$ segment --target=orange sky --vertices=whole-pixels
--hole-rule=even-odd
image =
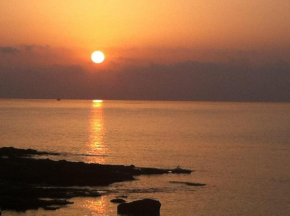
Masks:
[[[192,60],[209,61],[224,60],[219,53],[233,54],[236,50],[245,52],[254,50],[264,52],[270,52],[290,45],[290,19],[288,14],[290,10],[290,0],[257,0],[253,1],[247,0],[221,0],[217,1],[207,0],[150,0],[146,1],[140,0],[86,0],[82,1],[74,0],[25,0],[10,0],[8,1],[0,1],[0,46],[16,46],[29,45],[48,46],[57,53],[54,63],[79,64],[90,64],[90,53],[95,50],[103,50],[107,57],[107,64],[114,62],[125,64],[129,61],[137,64],[148,61],[166,63]],[[52,56],[46,60],[36,60],[42,64],[53,62]]]
[[[57,98],[163,100],[242,101],[290,101],[290,15],[290,0],[81,0],[0,0],[0,98]],[[91,60],[91,53],[96,50],[102,50],[107,56],[103,64],[94,64]]]

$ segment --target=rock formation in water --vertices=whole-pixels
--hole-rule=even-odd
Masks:
[[[108,185],[117,182],[135,180],[134,176],[142,175],[161,174],[165,174],[174,173],[174,170],[167,169],[147,168],[138,168],[134,166],[90,164],[79,162],[69,162],[64,160],[56,161],[48,159],[35,159],[30,157],[37,155],[45,155],[43,154],[53,155],[57,153],[40,152],[30,149],[29,150],[17,149],[11,147],[7,148],[0,148],[0,206],[4,211],[5,209],[24,211],[30,209],[36,209],[40,207],[50,210],[56,209],[63,205],[72,204],[67,199],[78,196],[100,196],[99,192],[86,189],[73,189],[67,187],[76,186],[93,186]],[[178,173],[190,173],[190,170],[178,169]]]
[[[160,214],[161,203],[159,201],[151,199],[142,199],[144,200],[139,200],[128,203],[123,203],[118,205],[117,210],[118,214],[123,214],[135,216],[159,216]]]
[[[189,186],[194,186],[199,187],[197,186],[202,187],[206,185],[207,184],[202,183],[198,183],[188,182],[174,181],[170,181],[170,183],[177,184],[183,184]]]
[[[125,203],[126,201],[126,200],[118,198],[110,200],[112,203]]]

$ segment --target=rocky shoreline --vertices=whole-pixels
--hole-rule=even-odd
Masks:
[[[97,191],[85,188],[85,186],[106,186],[116,182],[130,181],[135,180],[135,176],[142,175],[156,175],[174,173],[190,174],[193,171],[179,168],[173,169],[143,168],[133,166],[91,164],[80,162],[71,162],[63,160],[55,161],[48,159],[36,159],[32,156],[41,155],[57,155],[57,153],[41,152],[31,149],[18,149],[10,147],[0,148],[0,207],[4,210],[27,211],[25,210],[42,208],[48,210],[54,210],[59,208],[68,204],[72,204],[69,199],[75,197],[96,197],[102,195]],[[76,188],[73,186],[81,186],[81,188]]]

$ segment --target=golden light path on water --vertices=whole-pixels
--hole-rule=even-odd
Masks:
[[[102,216],[106,213],[107,209],[107,201],[104,196],[101,196],[101,197],[94,199],[87,199],[85,202],[84,207],[90,210],[93,213],[90,215],[95,216]]]
[[[89,126],[90,133],[89,144],[90,150],[89,154],[95,155],[97,155],[90,158],[90,162],[95,163],[105,163],[105,157],[101,156],[106,154],[106,148],[104,142],[104,130],[103,109],[103,101],[101,100],[94,100],[92,101],[91,114]]]
[[[104,155],[106,155],[106,147],[104,143],[104,136],[105,132],[103,114],[103,100],[92,100],[90,107],[90,114],[89,118],[88,125],[89,138],[87,144],[89,150],[85,153],[91,157],[86,157],[87,162],[92,163],[98,163],[105,164],[106,162]],[[88,197],[84,199],[76,199],[75,201],[78,206],[80,212],[77,214],[80,215],[101,216],[105,215],[108,211],[108,200],[103,196],[99,197],[91,198]],[[81,213],[86,212],[85,215]]]

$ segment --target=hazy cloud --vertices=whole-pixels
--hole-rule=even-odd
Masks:
[[[40,51],[45,52],[49,52],[50,50],[50,46],[48,45],[43,46],[41,45],[23,45],[15,47],[4,46],[0,47],[0,54],[15,54],[21,52],[24,56],[26,52],[38,52]]]
[[[41,45],[22,45],[21,48],[26,51],[29,52],[35,51],[38,50],[46,50],[50,49],[50,46],[48,45],[43,46]]]
[[[20,52],[20,50],[16,48],[12,47],[0,47],[0,54],[15,54]]]
[[[0,47],[0,56],[3,52],[2,58],[0,58],[0,66],[15,67],[25,67],[29,65],[32,67],[38,67],[46,65],[68,65],[73,62],[77,64],[81,62],[81,61],[77,56],[75,51],[63,48],[59,48],[51,47],[47,45],[41,46],[43,45],[37,45],[29,44],[27,45],[21,45],[13,47]],[[15,55],[7,55],[10,54],[17,54],[17,58]]]
[[[14,55],[6,55],[0,58],[0,97],[17,98],[80,98],[89,99],[93,98],[112,99],[157,100],[182,100],[205,101],[285,101],[290,102],[290,51],[289,47],[274,51],[240,50],[204,50],[182,49],[160,49],[143,51],[139,49],[129,50],[137,55],[134,59],[131,55],[108,60],[110,66],[96,70],[95,65],[78,63],[78,58],[74,57],[73,51],[60,48],[56,49],[49,46],[29,45],[22,45],[18,47],[0,47],[0,54],[19,53],[16,59]],[[170,56],[169,61],[162,61],[157,58],[145,59],[141,56],[147,54],[151,56]],[[177,55],[181,58],[188,57],[189,61],[178,61]],[[217,60],[210,62],[206,61],[207,58]],[[199,58],[204,61],[194,60]]]
[[[265,101],[290,102],[290,64],[286,63],[266,64],[258,67],[243,65],[245,66],[227,63],[203,63],[190,61],[169,65],[153,64],[149,66],[136,67],[123,69],[119,71],[86,72],[81,66],[66,66],[56,65],[47,67],[29,68],[0,68],[0,97],[41,98],[79,98],[90,99],[94,98],[111,99],[157,100],[182,100],[205,101]]]

